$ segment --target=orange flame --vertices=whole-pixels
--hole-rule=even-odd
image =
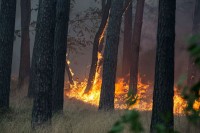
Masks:
[[[151,83],[146,84],[141,82],[143,81],[141,79],[138,75],[138,82],[137,89],[138,87],[137,94],[137,100],[135,104],[130,107],[127,106],[126,102],[128,95],[128,91],[129,87],[128,84],[124,83],[122,79],[117,79],[115,86],[115,109],[135,109],[139,111],[151,111],[152,109],[152,105],[153,101],[152,99],[153,93],[153,89],[150,88],[151,84]],[[68,98],[74,98],[76,99],[92,105],[98,107],[100,98],[100,92],[102,80],[100,76],[101,69],[98,69],[97,71],[92,89],[86,95],[84,92],[87,85],[87,79],[86,79],[82,82],[74,81],[74,85],[70,85],[70,89],[66,89],[65,94]],[[184,114],[184,110],[187,105],[186,101],[181,97],[180,90],[178,90],[175,86],[174,91],[174,113],[177,114]],[[196,101],[193,105],[194,109],[200,109],[200,102]],[[99,60],[103,58],[101,53],[99,51],[98,56],[98,66],[99,64]],[[70,64],[69,60],[67,64]],[[71,69],[69,70],[73,73]]]
[[[102,80],[100,79],[96,79],[92,89],[89,93],[85,94],[84,91],[87,84],[87,80],[80,82],[75,81],[74,84],[75,85],[70,85],[70,89],[64,93],[69,98],[74,98],[76,99],[92,105],[98,107],[99,103],[100,96],[100,92]],[[135,109],[141,111],[151,111],[152,109],[152,89],[150,89],[150,84],[145,84],[141,82],[141,78],[139,78],[138,87],[138,99],[136,103],[128,109]],[[128,85],[126,84],[124,84],[123,79],[118,79],[115,85],[116,90],[115,91],[115,108],[118,109],[127,109],[128,107],[125,101],[126,101],[126,99],[128,91]],[[186,101],[182,98],[180,93],[177,88],[175,88],[174,99],[174,113],[177,114],[182,114],[184,113],[184,109],[187,105]],[[200,102],[195,102],[194,107],[195,109],[199,109],[200,105]]]

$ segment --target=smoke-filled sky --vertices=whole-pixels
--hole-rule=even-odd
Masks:
[[[146,0],[145,11],[146,9],[144,16],[142,33],[140,55],[140,73],[146,75],[148,80],[153,80],[154,71],[155,55],[156,40],[157,28],[157,12],[158,0]],[[177,79],[182,74],[187,72],[187,64],[188,56],[186,50],[185,51],[187,38],[191,35],[192,24],[194,5],[194,0],[177,0],[176,29],[176,59],[175,78]],[[71,66],[75,73],[75,77],[84,78],[82,77],[87,77],[91,60],[91,52],[92,47],[88,45],[88,47],[80,49],[78,54],[76,53],[69,53],[69,57],[71,61]],[[91,7],[96,7],[101,8],[101,2],[98,2],[99,0],[96,2],[93,0],[74,0],[76,1],[70,13],[70,20],[74,19],[77,14],[84,14],[84,11]],[[16,37],[14,44],[13,57],[13,67],[12,72],[13,76],[17,76],[18,74],[20,54],[20,38]],[[123,36],[123,21],[122,24],[122,30],[120,40],[118,60],[118,71],[122,70],[121,69],[122,54]],[[16,30],[20,30],[20,2],[21,1],[17,0],[16,28]],[[37,17],[37,11],[32,11],[31,21],[36,21]],[[30,32],[31,39],[31,54],[34,43],[34,33]],[[32,8],[36,8],[39,0],[31,0],[32,4]],[[71,25],[69,25],[69,34],[74,36],[73,30]],[[87,37],[90,35],[85,35],[83,36],[92,41],[94,39]]]

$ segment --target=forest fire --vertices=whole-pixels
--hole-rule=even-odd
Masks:
[[[115,94],[115,109],[135,109],[141,111],[151,111],[152,109],[152,100],[153,90],[151,87],[151,83],[142,83],[141,77],[139,77],[138,88],[138,93],[137,95],[138,99],[136,103],[130,107],[126,104],[127,99],[128,95],[128,84],[124,83],[122,79],[117,79],[115,86],[116,87]],[[101,80],[99,72],[97,72],[92,90],[89,91],[89,93],[84,93],[86,85],[87,85],[87,79],[84,80],[86,81],[80,82],[74,81],[74,85],[70,85],[70,89],[66,89],[65,94],[68,98],[73,98],[77,100],[79,100],[97,107],[99,105],[100,93],[102,78]],[[180,115],[184,113],[184,109],[187,105],[187,104],[181,96],[180,90],[178,90],[175,86],[174,97],[174,113],[178,115]],[[196,102],[194,106],[195,110],[199,108],[200,104],[199,102]]]

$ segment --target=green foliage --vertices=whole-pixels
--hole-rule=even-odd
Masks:
[[[130,126],[130,131],[136,133],[140,133],[144,131],[144,129],[142,123],[140,121],[140,116],[139,112],[135,110],[130,110],[132,111],[128,111],[120,118],[121,119],[117,121],[109,132],[110,133],[119,133],[123,132],[124,129],[127,124]],[[179,132],[172,129],[171,129],[166,126],[167,124],[170,119],[170,114],[168,115],[162,116],[163,121],[166,123],[166,124],[157,124],[156,127],[156,132],[159,133],[177,133]],[[127,100],[127,102],[126,102],[128,106],[134,105],[136,102],[138,97],[136,96],[130,95]]]
[[[179,132],[172,129],[166,128],[167,127],[162,124],[157,124],[156,127],[156,132],[159,133],[179,133]]]
[[[195,64],[199,66],[200,66],[200,35],[194,35],[196,36],[192,36],[189,41],[189,45],[188,50],[189,51],[191,56],[194,57],[195,61]]]
[[[185,110],[187,116],[189,121],[195,125],[196,125],[200,123],[200,107],[197,108],[199,109],[196,109],[192,106],[196,103],[195,102],[200,100],[200,81],[196,83],[191,87],[186,86],[182,87],[184,88],[182,94],[184,98],[187,102],[188,105]],[[200,67],[200,35],[195,35],[190,38],[189,43],[188,50],[190,54],[194,59],[195,60],[195,64],[199,67]],[[179,85],[181,85],[180,83]]]
[[[140,117],[139,112],[138,112],[134,110],[130,111],[127,111],[127,113],[121,117],[121,119],[115,123],[111,130],[110,129],[109,133],[120,133],[124,130],[125,124],[130,124],[130,130],[135,132],[136,133],[140,133],[144,130],[142,125],[139,119]]]
[[[167,127],[167,123],[169,123],[171,115],[169,114],[171,113],[169,113],[165,115],[161,115],[161,117],[164,122],[164,124],[157,124],[155,129],[157,133],[178,133],[180,132],[173,130],[175,129],[169,128]]]
[[[130,110],[132,111],[127,111],[126,114],[121,117],[120,120],[117,121],[109,132],[110,133],[121,133],[124,129],[125,125],[128,124],[130,125],[130,130],[136,132],[134,133],[139,133],[143,132],[144,129],[141,122],[140,121],[140,116],[139,112],[135,110]],[[128,106],[129,108],[132,104],[133,106],[136,102],[138,97],[131,94],[133,93],[129,92],[128,91],[128,95],[126,103]]]

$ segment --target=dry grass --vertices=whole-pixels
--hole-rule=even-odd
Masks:
[[[10,102],[11,104],[11,109],[9,113],[2,115],[0,115],[0,133],[105,133],[109,131],[116,120],[118,120],[121,115],[124,114],[124,111],[106,112],[98,112],[96,108],[73,99],[65,99],[64,113],[61,115],[58,114],[53,116],[52,122],[52,126],[41,129],[34,131],[31,130],[31,118],[32,100],[26,98],[26,92],[17,90],[16,92],[12,90]],[[191,127],[189,132],[187,130],[188,126],[187,122],[183,116],[177,116],[175,119],[175,128],[181,132],[181,133],[198,133],[197,129]],[[150,120],[151,116],[151,112],[141,112],[141,120],[145,128],[147,133],[149,132]],[[128,128],[124,133],[129,133]]]

